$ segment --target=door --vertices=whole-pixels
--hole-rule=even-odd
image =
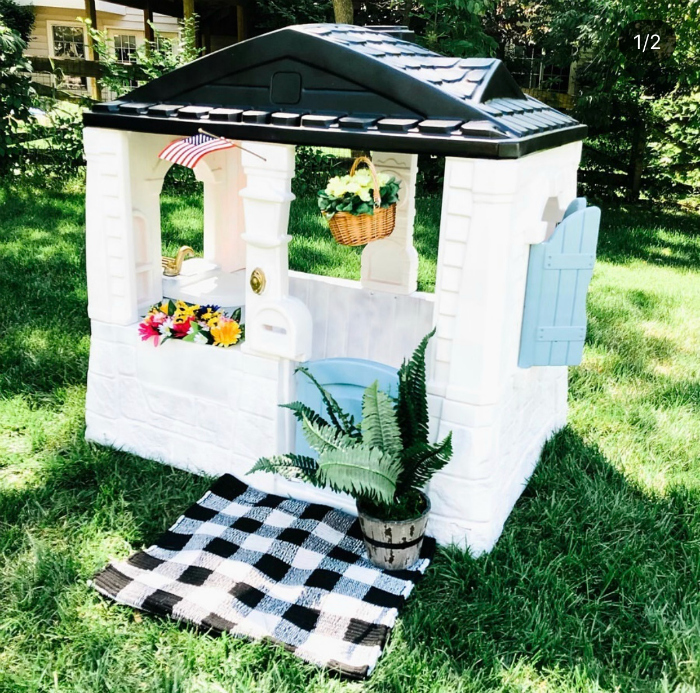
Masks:
[[[360,422],[362,417],[362,397],[365,389],[377,380],[379,389],[396,398],[398,392],[398,374],[395,368],[369,360],[349,358],[330,358],[321,360],[307,362],[302,364],[331,395],[346,412],[353,416],[356,423]],[[305,374],[297,372],[296,377],[297,400],[308,406],[328,420],[321,396],[317,388]],[[309,446],[302,432],[301,425],[297,423],[296,434],[296,453],[317,458],[317,453]]]

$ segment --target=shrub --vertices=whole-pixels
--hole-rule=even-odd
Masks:
[[[32,93],[29,74],[32,68],[22,54],[27,45],[19,34],[0,21],[0,178],[14,171],[22,156],[23,123],[28,119]]]
[[[145,42],[137,47],[134,64],[125,65],[117,59],[112,40],[106,32],[94,29],[88,20],[85,23],[92,38],[95,52],[103,70],[102,77],[98,80],[101,87],[119,96],[131,91],[134,87],[133,81],[135,73],[139,81],[149,81],[169,72],[199,57],[204,50],[196,46],[197,15],[183,20],[180,36],[179,52],[175,52],[171,41],[162,35],[154,28],[155,41]]]
[[[34,25],[35,19],[33,7],[26,5],[18,5],[12,0],[0,0],[0,23],[4,23],[8,28],[18,33],[23,41],[28,42]]]
[[[38,180],[44,184],[59,184],[74,177],[81,171],[84,164],[82,122],[82,112],[76,107],[46,98],[37,98],[34,103],[46,114],[40,119],[29,119],[26,130],[25,157],[23,168],[25,177]]]

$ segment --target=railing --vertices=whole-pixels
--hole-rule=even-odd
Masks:
[[[522,88],[523,92],[530,95],[548,105],[561,110],[568,111],[573,110],[576,100],[575,96],[567,93],[562,93],[549,90],[537,89],[530,89]]]
[[[69,76],[95,78],[99,78],[103,75],[104,67],[99,61],[80,59],[52,58],[34,56],[26,56],[32,66],[34,72],[47,72],[55,74],[58,73]],[[137,80],[146,80],[148,77],[140,66],[136,65],[123,64],[121,66],[127,74],[129,78]]]

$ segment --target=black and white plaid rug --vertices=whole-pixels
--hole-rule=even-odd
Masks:
[[[377,663],[400,608],[429,564],[435,549],[434,539],[425,538],[420,559],[408,570],[388,572],[375,567],[368,560],[356,518],[340,510],[261,492],[226,474],[152,546],[122,562],[111,562],[92,582],[98,591],[122,604],[194,624],[217,633],[225,632],[256,640],[266,639],[279,643],[303,659],[357,678],[369,676]]]

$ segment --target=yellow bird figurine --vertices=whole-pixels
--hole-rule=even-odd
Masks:
[[[173,258],[165,256],[162,257],[162,267],[164,275],[170,277],[179,276],[183,262],[186,257],[195,257],[195,252],[190,246],[182,246],[179,249],[175,257]]]

